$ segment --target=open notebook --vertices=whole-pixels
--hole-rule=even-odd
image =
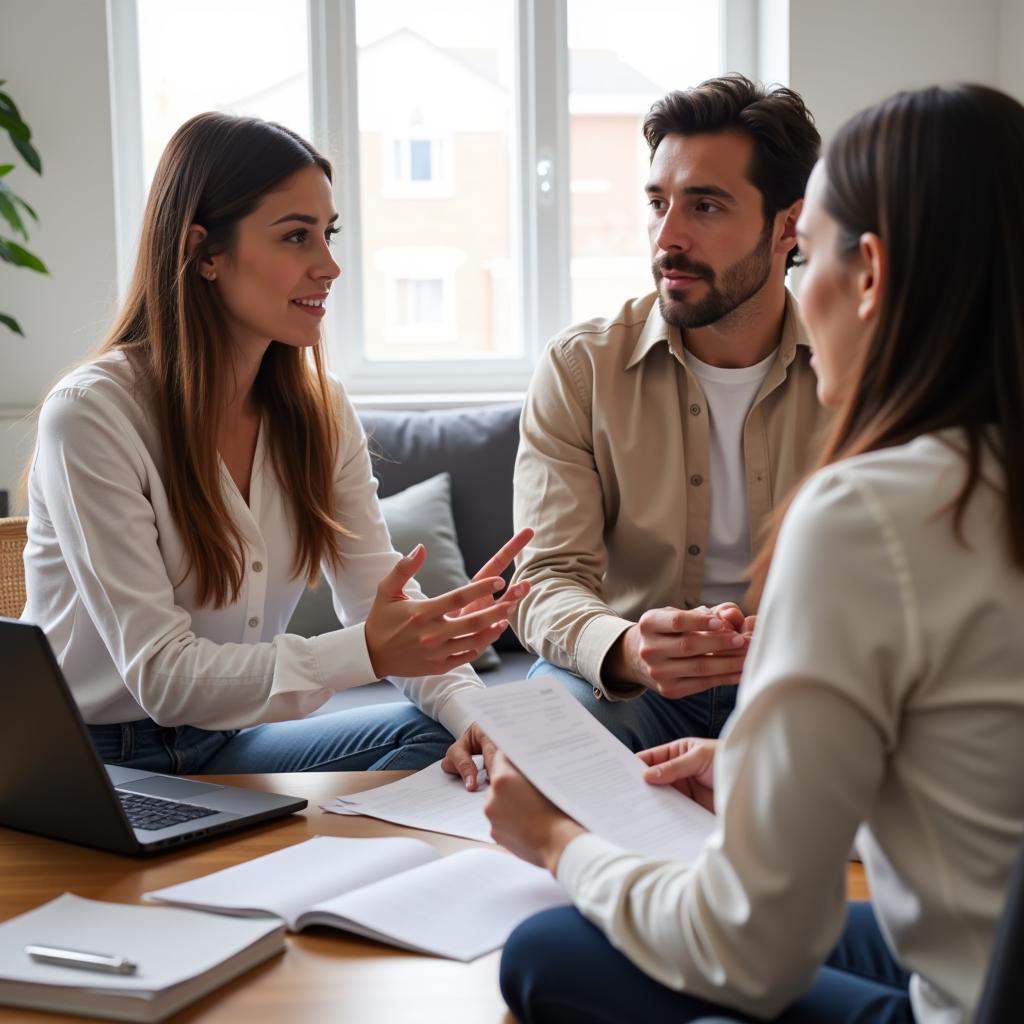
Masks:
[[[559,885],[547,872],[496,850],[473,849],[445,856],[424,841],[408,838],[353,839],[319,836],[240,865],[188,882],[148,893],[145,898],[187,907],[247,916],[274,915],[284,920],[291,932],[313,925],[325,925],[405,948],[467,962],[502,946],[515,926],[536,912],[570,902]]]

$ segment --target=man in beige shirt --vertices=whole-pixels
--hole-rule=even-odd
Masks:
[[[800,97],[784,88],[767,91],[739,76],[726,76],[656,102],[643,127],[651,151],[649,232],[655,293],[629,302],[615,315],[571,327],[552,341],[536,373],[523,412],[515,481],[515,521],[537,531],[517,562],[516,580],[530,580],[532,590],[514,613],[512,625],[525,645],[541,656],[530,673],[552,673],[632,749],[644,749],[683,735],[717,736],[731,709],[754,622],[744,609],[745,571],[773,508],[815,464],[828,416],[817,402],[810,353],[784,278],[796,255],[795,225],[808,175],[818,155],[820,138]]]

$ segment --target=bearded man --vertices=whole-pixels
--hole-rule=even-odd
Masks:
[[[818,402],[810,351],[784,278],[797,257],[795,227],[808,177],[818,155],[821,139],[800,96],[786,88],[765,89],[738,75],[729,75],[665,97],[653,106],[642,128],[652,154],[647,191],[654,293],[628,302],[613,316],[572,326],[552,340],[532,382],[523,413],[515,480],[515,526],[532,525],[536,535],[517,560],[516,581],[529,580],[532,589],[513,614],[512,626],[523,643],[540,657],[530,674],[551,673],[634,751],[684,736],[717,736],[730,712],[756,620],[744,602],[746,569],[774,507],[815,464],[829,418]]]

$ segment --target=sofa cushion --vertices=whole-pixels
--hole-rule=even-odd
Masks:
[[[468,578],[456,538],[450,500],[450,479],[448,473],[442,473],[381,500],[381,508],[395,549],[405,554],[422,541],[427,550],[427,560],[416,578],[427,597],[434,597],[467,584]],[[340,624],[334,612],[330,588],[323,583],[305,591],[287,628],[288,632],[304,636],[310,636],[338,629]],[[472,664],[477,671],[488,671],[497,667],[501,661],[492,647],[488,646]]]
[[[466,569],[473,575],[512,534],[512,480],[519,435],[519,403],[504,403],[478,407],[425,411],[358,410],[365,430],[383,498],[442,472],[451,475],[451,500],[456,534]],[[510,629],[495,643],[498,650],[522,650]],[[511,568],[504,575],[511,578]]]

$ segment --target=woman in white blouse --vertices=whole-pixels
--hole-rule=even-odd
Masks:
[[[764,582],[758,627],[740,685],[738,707],[720,742],[686,740],[642,753],[650,783],[672,784],[717,812],[719,828],[693,863],[651,860],[588,833],[544,800],[501,754],[493,758],[488,810],[496,840],[557,874],[576,906],[534,917],[511,936],[502,961],[502,991],[520,1021],[690,1021],[728,1008],[731,1020],[966,1023],[977,1005],[1004,894],[1024,824],[1024,425],[1024,107],[1000,92],[972,85],[902,93],[852,119],[838,134],[812,176],[797,231],[808,265],[801,291],[801,313],[810,334],[822,400],[840,411],[822,467],[801,487],[755,570],[755,593]],[[846,856],[861,825],[860,843],[873,902],[846,905]]]
[[[481,684],[467,664],[503,631],[522,586],[495,598],[503,584],[498,575],[526,540],[528,531],[508,543],[467,587],[426,600],[412,578],[427,556],[421,545],[403,558],[394,551],[380,512],[364,434],[342,387],[326,373],[320,322],[339,268],[328,247],[337,229],[329,163],[288,129],[255,119],[204,113],[183,125],[166,147],[149,196],[134,279],[120,315],[98,355],[60,380],[43,403],[29,485],[26,618],[44,628],[104,761],[168,772],[250,772],[421,767],[439,758],[469,723],[459,696]],[[284,631],[305,585],[324,575],[345,629],[306,640]],[[305,718],[337,691],[387,677],[413,701]]]

